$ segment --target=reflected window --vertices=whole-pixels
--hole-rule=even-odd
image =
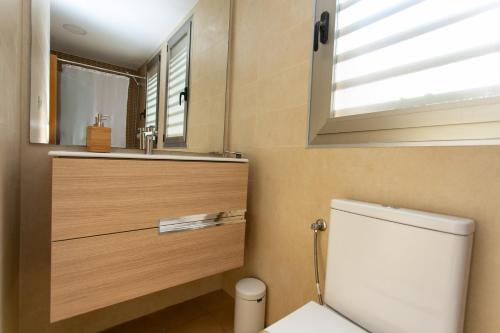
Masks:
[[[146,108],[145,123],[145,127],[149,127],[152,126],[157,127],[158,109],[159,101],[159,97],[158,90],[159,92],[160,72],[160,55],[157,55],[151,60],[147,66],[147,74],[146,78],[147,82],[146,95]]]
[[[187,137],[187,121],[189,94],[189,70],[190,58],[191,36],[191,19],[180,28],[168,42],[167,47],[168,60],[167,71],[166,115],[165,132],[165,145],[168,147],[186,147]]]

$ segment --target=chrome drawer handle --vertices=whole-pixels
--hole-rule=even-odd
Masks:
[[[159,234],[184,231],[201,229],[230,224],[245,223],[245,210],[235,210],[237,211],[232,211],[216,213],[202,214],[191,215],[173,218],[164,218],[159,220]]]

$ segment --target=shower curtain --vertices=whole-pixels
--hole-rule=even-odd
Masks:
[[[126,126],[127,112],[128,90],[130,79],[124,76],[116,75],[71,65],[63,65],[60,75],[59,107],[59,131],[60,145],[86,145],[86,128],[94,123],[94,119],[97,113],[111,116],[105,123],[105,127],[112,127],[112,146],[126,148]]]

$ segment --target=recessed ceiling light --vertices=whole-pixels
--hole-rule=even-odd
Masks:
[[[63,24],[63,28],[68,31],[74,34],[81,35],[83,35],[82,36],[87,34],[87,31],[81,27],[76,25],[70,24]]]

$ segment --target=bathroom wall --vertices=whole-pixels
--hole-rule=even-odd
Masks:
[[[305,148],[308,105],[308,83],[310,52],[312,40],[312,0],[235,0],[232,34],[230,100],[230,149],[244,152],[250,159],[250,186],[245,269],[224,275],[225,290],[233,294],[235,280],[242,275],[254,275],[263,279],[269,287],[267,307],[267,324],[272,323],[315,297],[312,250],[312,234],[308,225],[319,217],[328,218],[330,199],[335,198],[348,198],[474,218],[477,222],[466,319],[466,333],[495,333],[500,331],[500,226],[500,146],[466,147],[316,149]],[[323,266],[327,243],[327,234],[321,236]]]
[[[9,49],[8,68],[2,68],[2,83],[6,72],[6,79],[13,88],[6,90],[5,83],[0,91],[7,94],[2,100],[2,110],[0,114],[0,126],[2,138],[0,146],[0,182],[3,188],[15,189],[16,173],[15,153],[10,166],[2,157],[9,152],[3,139],[4,127],[11,127],[13,133],[19,133],[19,122],[8,123],[4,109],[12,110],[12,118],[20,109],[21,117],[21,212],[19,274],[19,331],[43,333],[48,332],[95,332],[144,315],[183,301],[222,288],[222,276],[218,275],[156,293],[52,324],[49,323],[50,249],[51,162],[47,155],[49,150],[78,150],[82,148],[29,144],[29,86],[30,68],[29,64],[30,16],[30,0],[1,0],[0,5],[1,25],[9,23],[9,29],[0,28],[1,37],[2,65],[4,64],[4,48]],[[2,295],[2,311],[5,318],[15,317],[16,306],[14,301],[7,305],[6,300],[17,293],[13,271],[18,258],[11,252],[7,261],[3,260],[1,272],[8,272],[8,279],[2,278],[4,289],[9,291]],[[17,225],[4,226],[6,218],[2,217],[2,247],[12,252],[17,246],[14,242],[15,231],[8,229]],[[4,185],[4,164],[9,166],[11,184]],[[3,213],[3,196],[1,200],[2,214],[15,221],[15,210],[11,210],[9,215]],[[21,92],[21,107],[13,101]],[[16,332],[14,328],[4,329],[0,327],[0,331],[7,333]],[[9,149],[17,150],[15,141],[11,140],[12,144]],[[16,205],[13,194],[8,206]],[[11,236],[9,242],[5,242],[7,232]],[[22,42],[22,57],[19,56],[19,48]],[[19,90],[19,77],[22,83]],[[9,41],[4,47],[4,40]],[[14,322],[8,321],[9,326]]]
[[[20,5],[17,0],[2,0],[0,4],[0,76],[1,80],[0,99],[1,103],[0,110],[0,332],[17,332],[18,278],[19,217],[19,170],[20,160],[19,156],[20,142],[20,65],[19,58],[21,54],[21,42]]]

